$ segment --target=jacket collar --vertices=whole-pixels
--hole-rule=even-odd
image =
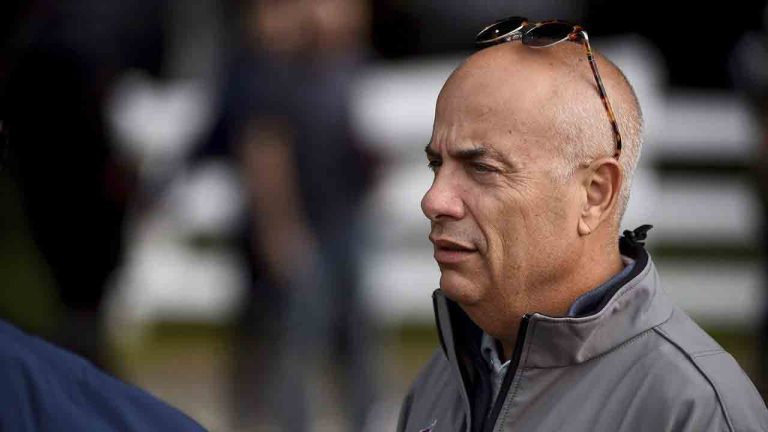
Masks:
[[[620,241],[621,253],[636,260],[633,270],[609,292],[604,297],[600,304],[591,315],[574,317],[552,317],[537,313],[530,314],[527,335],[523,342],[526,355],[518,367],[525,368],[547,368],[567,366],[582,363],[610,351],[625,342],[666,321],[671,315],[673,306],[660,289],[657,271],[649,255],[641,243],[625,236]],[[450,300],[438,288],[433,295],[436,319],[442,347],[449,361],[458,367],[463,379],[468,380],[472,369],[469,363],[478,358],[481,330],[474,324],[457,304]]]

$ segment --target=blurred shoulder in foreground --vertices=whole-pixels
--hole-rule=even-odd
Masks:
[[[35,337],[28,335],[0,319],[0,430],[11,431],[205,431],[201,426],[184,414],[138,388],[122,382],[101,371],[84,359]]]

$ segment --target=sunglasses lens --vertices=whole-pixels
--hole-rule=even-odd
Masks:
[[[574,29],[574,25],[564,22],[557,21],[553,22],[544,23],[530,30],[523,35],[523,43],[529,46],[538,47],[546,47],[565,40]]]
[[[502,40],[504,36],[521,29],[527,19],[520,17],[510,17],[491,25],[482,30],[477,36],[475,40],[476,44],[486,44]]]

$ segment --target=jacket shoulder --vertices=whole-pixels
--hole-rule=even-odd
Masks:
[[[761,397],[752,383],[732,356],[726,351],[679,308],[675,308],[669,320],[653,329],[677,352],[671,355],[679,356],[682,362],[668,362],[667,367],[674,364],[676,369],[686,369],[689,373],[691,390],[697,387],[699,396],[705,393],[712,394],[730,430],[739,431],[768,430],[768,411]]]

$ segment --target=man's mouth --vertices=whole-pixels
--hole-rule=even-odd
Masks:
[[[471,255],[477,252],[477,249],[473,247],[473,246],[447,239],[435,238],[429,237],[434,246],[434,259],[440,264],[456,264],[466,259]]]

